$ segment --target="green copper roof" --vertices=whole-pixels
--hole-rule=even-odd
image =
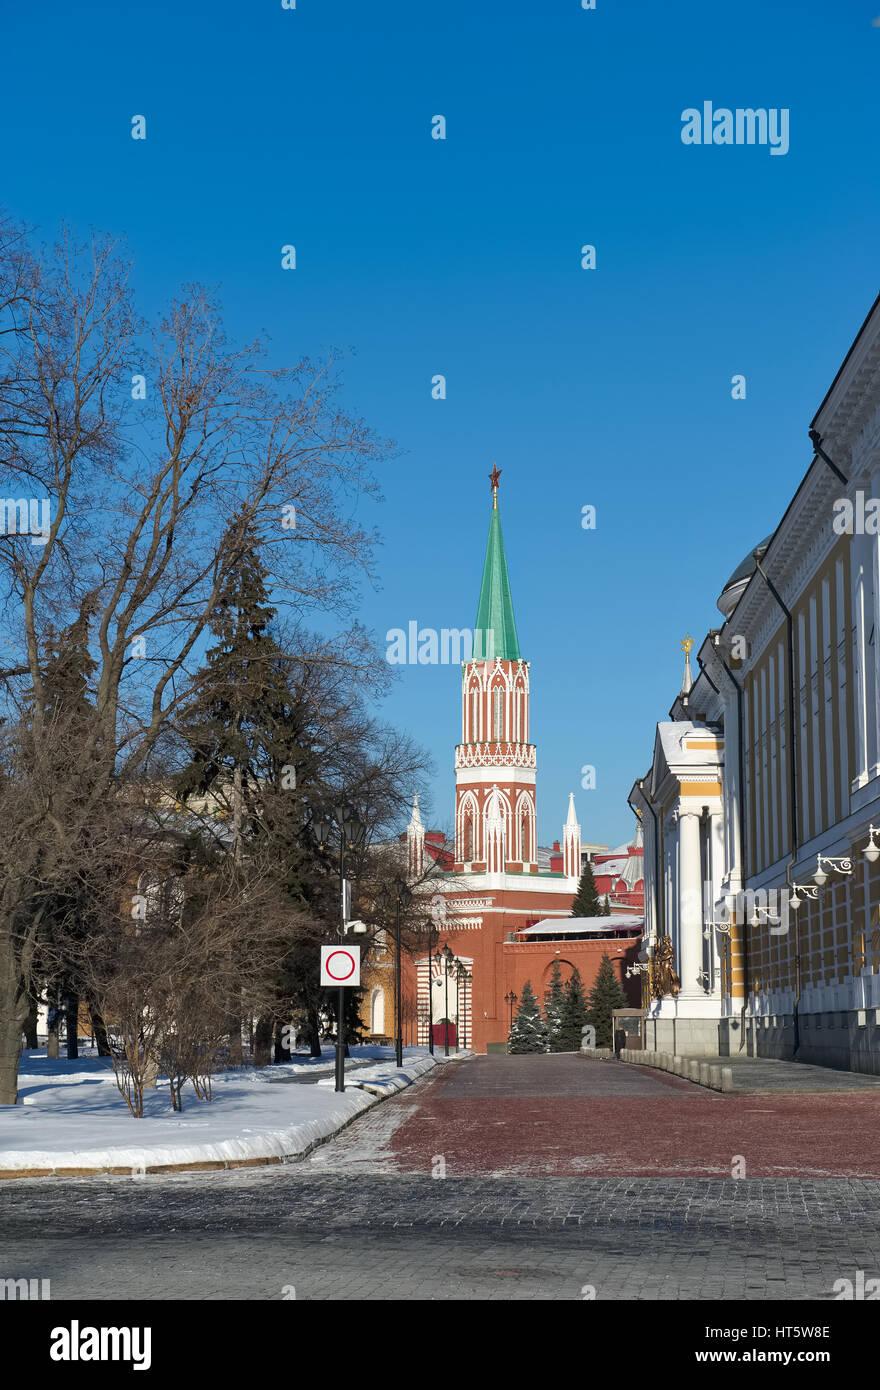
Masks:
[[[499,510],[494,506],[491,516],[474,639],[474,657],[478,659],[490,656],[507,660],[519,660],[520,656],[501,527]],[[494,635],[494,640],[484,635],[490,632]]]

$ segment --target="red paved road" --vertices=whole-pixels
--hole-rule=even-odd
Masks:
[[[430,1172],[434,1155],[443,1155],[448,1176],[504,1174],[620,1176],[880,1177],[880,1093],[794,1096],[723,1096],[662,1073],[566,1055],[508,1058],[477,1058],[436,1069],[429,1079],[395,1101],[407,1114],[386,1140],[386,1155],[400,1171]],[[745,1159],[745,1170],[732,1170],[736,1155]]]

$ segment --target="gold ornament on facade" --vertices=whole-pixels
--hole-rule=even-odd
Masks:
[[[668,935],[659,939],[652,958],[651,983],[651,993],[654,998],[661,999],[667,995],[677,996],[681,987],[680,980],[674,968],[674,960],[672,943]]]

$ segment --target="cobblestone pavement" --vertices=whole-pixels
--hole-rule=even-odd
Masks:
[[[836,1278],[880,1277],[880,1183],[847,1181],[639,1179],[500,1179],[322,1175],[301,1164],[260,1172],[144,1179],[103,1178],[7,1184],[0,1194],[0,1277],[51,1277],[52,1298],[145,1299],[281,1299],[292,1286],[298,1299],[749,1299],[830,1300]]]
[[[390,1112],[374,1111],[324,1150],[322,1161],[341,1170],[351,1161],[363,1167],[362,1139],[381,1146],[383,1163],[398,1170],[430,1174],[435,1157],[443,1157],[447,1175],[634,1176],[880,1178],[880,1094],[874,1092],[792,1095],[722,1095],[663,1072],[569,1055],[540,1055],[510,1058],[481,1057],[435,1070],[416,1091],[405,1093]]]
[[[832,1300],[835,1279],[880,1278],[880,1182],[856,1178],[631,1176],[624,1170],[639,1163],[660,1130],[644,1122],[645,1106],[660,1105],[682,1144],[707,1141],[701,1118],[708,1107],[723,1129],[725,1111],[747,1102],[706,1093],[686,1083],[608,1064],[591,1078],[580,1058],[535,1059],[481,1059],[442,1069],[361,1117],[302,1163],[225,1173],[6,1182],[0,1188],[0,1278],[51,1278],[52,1298],[199,1299],[303,1299],[491,1299]],[[592,1107],[625,1106],[628,1118],[617,1125],[630,1153],[612,1176],[558,1171],[569,1133],[559,1117],[585,1103]],[[520,1163],[550,1121],[527,1116],[539,1104],[554,1103],[557,1143],[538,1150],[553,1175],[504,1170],[505,1154]],[[763,1123],[781,1128],[778,1143],[788,1143],[785,1117],[762,1109]],[[501,1137],[493,1175],[483,1169],[490,1156],[485,1135]],[[604,1120],[592,1116],[605,1151],[613,1150]],[[808,1104],[834,1105],[841,1097],[811,1097]],[[427,1124],[429,1139],[416,1144],[415,1134]],[[481,1107],[482,1130],[470,1111]],[[783,1097],[761,1102],[779,1108]],[[535,1060],[549,1067],[521,1067]]]

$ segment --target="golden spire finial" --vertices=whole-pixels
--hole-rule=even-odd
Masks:
[[[498,468],[496,462],[493,462],[493,471],[489,476],[490,480],[490,484],[493,494],[493,509],[497,509],[497,496],[501,472]]]
[[[693,685],[693,679],[690,665],[689,654],[691,649],[696,642],[688,633],[681,643],[681,648],[685,655],[684,675],[680,694],[684,695],[688,694]]]

